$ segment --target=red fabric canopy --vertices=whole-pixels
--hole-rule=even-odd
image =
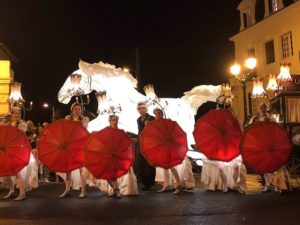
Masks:
[[[159,119],[147,123],[140,135],[140,141],[141,151],[144,156],[150,164],[167,169],[171,168],[181,163],[186,155],[188,149],[187,144],[187,139],[186,134],[176,122],[169,119]]]
[[[15,175],[29,163],[31,148],[30,144],[27,137],[24,132],[14,127],[7,125],[1,125],[0,128],[0,177],[13,176]]]
[[[68,172],[80,168],[84,166],[84,147],[87,141],[89,133],[81,124],[82,123],[69,120],[58,120],[47,126],[43,131],[40,136],[37,146],[39,153],[39,158],[44,164],[48,168],[52,171],[57,172]]]
[[[102,130],[95,132],[91,134],[85,149],[85,165],[92,174],[97,178],[108,180],[114,180],[121,176],[126,174],[130,168],[134,160],[134,153],[132,140],[128,136],[123,130],[115,128],[107,127]]]
[[[242,138],[240,149],[245,164],[253,169],[258,172],[265,173],[271,173],[275,171],[285,164],[290,154],[292,147],[288,134],[284,128],[274,122],[257,122],[247,129]]]
[[[240,154],[239,147],[240,143],[240,139],[242,134],[239,122],[234,116],[230,110],[222,109],[212,110],[203,116],[198,120],[193,134],[196,142],[197,149],[205,154],[208,159],[215,160],[226,161],[226,162],[230,161],[235,158]]]

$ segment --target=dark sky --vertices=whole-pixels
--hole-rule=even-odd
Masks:
[[[0,39],[19,59],[20,63],[13,65],[15,72],[15,80],[23,83],[22,91],[23,97],[28,101],[33,100],[36,113],[41,110],[42,102],[47,101],[60,107],[56,100],[57,92],[69,74],[78,68],[78,62],[79,58],[92,63],[100,60],[120,67],[129,66],[134,76],[135,60],[135,47],[140,48],[140,63],[142,84],[153,83],[159,97],[180,97],[184,91],[189,91],[192,87],[202,84],[218,84],[225,81],[228,77],[227,70],[234,57],[234,47],[228,38],[239,31],[239,14],[236,8],[241,0],[191,1],[156,1],[140,0],[136,1],[124,0],[117,1],[61,0],[0,0]]]

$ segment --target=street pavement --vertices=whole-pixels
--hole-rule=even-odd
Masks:
[[[64,188],[63,184],[49,183],[43,183],[39,188],[29,192],[27,200],[22,202],[15,202],[12,200],[0,200],[0,225],[70,225],[92,225],[96,224],[147,225],[179,225],[184,224],[191,225],[195,224],[204,225],[258,225],[262,224],[267,225],[296,225],[300,224],[300,192],[296,190],[290,193],[280,195],[273,192],[264,194],[259,192],[254,192],[250,194],[244,195],[234,192],[225,193],[205,191],[201,186],[192,191],[186,191],[177,196],[171,193],[141,192],[139,196],[129,197],[122,197],[121,199],[109,198],[97,189],[93,188],[89,188],[88,197],[85,199],[77,199],[79,192],[73,191],[70,199],[58,199],[58,195],[62,192]],[[2,190],[0,196],[3,196],[6,192]]]

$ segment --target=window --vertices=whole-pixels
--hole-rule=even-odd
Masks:
[[[272,0],[272,12],[274,12],[278,11],[278,0]]]
[[[275,62],[275,58],[274,45],[274,41],[272,40],[265,43],[266,61],[266,64],[269,64]]]
[[[293,54],[293,47],[292,36],[292,32],[290,32],[286,34],[281,37],[282,49],[282,58],[286,58],[292,56]]]
[[[247,11],[243,13],[243,17],[244,27],[248,27],[250,24],[251,26],[249,16],[249,11]]]
[[[287,120],[288,123],[299,123],[300,121],[300,101],[299,97],[295,97],[291,96],[292,97],[287,97],[287,108],[286,112]]]

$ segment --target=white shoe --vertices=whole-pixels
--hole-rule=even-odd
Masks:
[[[182,185],[178,185],[173,193],[175,195],[176,195],[180,194],[181,190],[185,189],[184,188]]]
[[[172,193],[175,195],[179,195],[181,191],[179,188],[176,188],[174,192]]]
[[[9,199],[14,197],[15,196],[15,192],[11,191],[7,194],[7,195],[2,198],[5,199]]]
[[[111,197],[115,196],[115,192],[113,191],[109,193],[108,192],[107,197]]]
[[[242,188],[238,187],[237,190],[238,192],[242,194],[246,194],[246,190],[245,192]]]
[[[25,195],[20,195],[15,199],[13,200],[16,201],[21,201],[26,200],[26,195],[24,194]]]
[[[265,186],[263,190],[262,189],[262,193],[266,193],[271,192],[271,190],[270,186]]]
[[[80,195],[77,197],[80,199],[86,198],[87,196],[85,191],[81,191]]]
[[[121,198],[121,194],[119,188],[115,189],[114,193],[115,191],[115,196],[118,200],[119,199]]]
[[[161,193],[166,192],[170,190],[170,186],[164,186],[159,190],[156,192]]]
[[[227,193],[229,191],[228,188],[229,187],[225,187],[223,190],[223,193]]]
[[[60,195],[59,196],[60,199],[64,198],[68,198],[72,195],[70,195],[70,191],[66,191],[64,192]]]

